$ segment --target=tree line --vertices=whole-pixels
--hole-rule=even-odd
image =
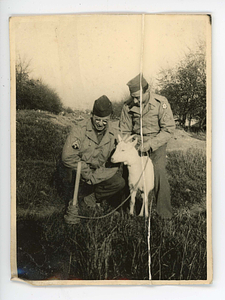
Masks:
[[[157,87],[156,92],[164,96],[169,100],[176,122],[183,128],[187,127],[190,129],[192,122],[194,121],[199,130],[204,130],[206,126],[206,60],[205,45],[201,42],[195,51],[189,50],[179,62],[177,65],[171,68],[161,70],[157,79]],[[61,100],[56,92],[45,84],[39,79],[37,80],[30,78],[29,69],[29,63],[25,64],[20,61],[16,65],[16,99],[17,109],[37,109],[49,111],[57,114],[62,111],[69,112],[73,112],[72,108],[64,108]],[[130,96],[125,96],[124,99],[118,102],[113,102],[113,118],[119,118],[124,101]]]
[[[63,106],[60,98],[57,93],[40,79],[36,79],[30,78],[29,63],[21,62],[20,59],[16,65],[16,109],[29,109],[42,110],[49,111],[56,114],[62,111]]]
[[[206,125],[206,59],[205,46],[202,42],[198,47],[196,51],[189,51],[179,63],[176,67],[168,69],[161,70],[158,80],[158,92],[169,100],[174,116],[181,127],[187,127],[190,129],[192,121],[194,120],[196,124],[195,124],[200,130],[204,130]]]

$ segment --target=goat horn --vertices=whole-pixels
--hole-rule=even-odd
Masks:
[[[120,134],[118,134],[118,139],[120,143],[122,140],[122,136],[121,138]]]
[[[132,135],[130,136],[127,138],[126,138],[125,142],[127,142],[134,138],[135,136],[136,135]]]
[[[122,140],[125,142],[126,142],[126,141],[129,136],[127,134],[123,136]]]

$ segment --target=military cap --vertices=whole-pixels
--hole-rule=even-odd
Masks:
[[[132,79],[127,83],[128,87],[129,87],[130,93],[134,93],[140,90],[140,74],[138,75]],[[143,74],[141,80],[142,84],[142,88],[145,88],[148,84],[144,77],[143,78]]]
[[[95,100],[92,113],[97,116],[100,117],[104,117],[109,116],[112,112],[112,104],[110,100],[109,100],[107,96],[104,95],[102,96],[96,100]]]

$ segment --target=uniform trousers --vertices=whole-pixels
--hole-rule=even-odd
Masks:
[[[122,172],[120,168],[112,177],[95,185],[87,184],[84,180],[80,179],[78,195],[78,199],[81,199],[90,194],[94,192],[96,197],[97,202],[101,202],[104,200],[109,200],[114,194],[116,198],[116,194],[123,190],[125,185],[125,181],[122,176]],[[73,197],[76,174],[76,171],[71,169],[64,166],[61,161],[58,166],[58,175],[61,179],[62,185],[62,191],[64,199],[67,204]],[[119,199],[116,199],[115,198],[116,203]]]
[[[170,191],[170,187],[167,176],[166,171],[166,144],[157,149],[156,151],[150,153],[150,157],[153,163],[154,169],[154,191],[156,199],[156,210],[159,215],[160,216],[164,219],[170,219],[172,216],[171,198]]]

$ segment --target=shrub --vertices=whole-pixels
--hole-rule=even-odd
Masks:
[[[64,111],[67,113],[74,113],[73,109],[69,107],[65,108],[64,107]]]
[[[128,100],[130,96],[128,95],[130,94],[125,94],[122,98],[122,100],[115,102],[117,101],[112,102],[113,110],[113,116],[111,116],[115,119],[119,119],[120,118],[122,109],[125,102],[126,101]]]
[[[29,64],[25,65],[20,62],[16,66],[16,105],[17,109],[38,109],[52,112],[56,114],[62,110],[62,104],[60,99],[57,93],[51,88],[45,84],[41,80],[29,79],[29,73],[28,68]]]

